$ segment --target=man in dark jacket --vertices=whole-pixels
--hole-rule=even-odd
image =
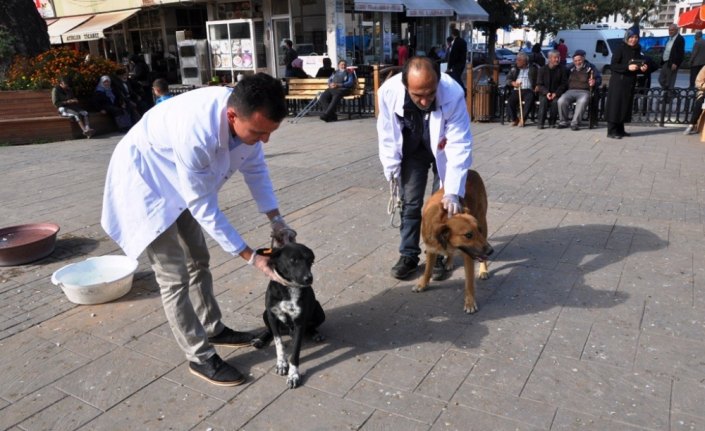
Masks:
[[[462,75],[466,65],[467,59],[467,42],[460,36],[460,32],[456,27],[451,30],[452,41],[447,56],[447,73],[456,80],[465,91],[465,87],[462,81]]]
[[[549,111],[549,126],[554,128],[558,115],[558,100],[567,87],[567,78],[565,68],[560,65],[560,54],[557,50],[553,50],[548,53],[548,64],[539,70],[537,78],[537,86],[539,98],[538,125],[538,129],[543,129],[546,120],[547,108]]]
[[[341,59],[338,63],[338,68],[334,74],[329,77],[328,82],[328,88],[321,95],[319,100],[323,109],[324,114],[319,117],[326,122],[337,121],[337,116],[336,112],[337,106],[340,100],[351,92],[355,84],[355,74],[347,69],[347,62]]]
[[[678,32],[678,27],[674,22],[668,26],[669,38],[664,50],[662,58],[662,66],[659,78],[659,83],[662,89],[674,89],[678,69],[683,61],[685,53],[685,43],[684,39]]]
[[[298,57],[298,53],[293,47],[293,42],[288,39],[284,41],[285,56],[283,60],[285,68],[285,77],[293,77],[293,70],[292,61]]]
[[[523,125],[533,105],[535,98],[534,90],[536,85],[538,68],[534,65],[530,64],[528,54],[522,51],[517,54],[516,64],[508,73],[506,79],[506,86],[510,89],[510,94],[507,101],[508,105],[508,117],[512,122],[511,126]],[[519,92],[521,92],[521,98],[522,106],[520,110],[520,100]],[[519,115],[520,111],[524,115]]]
[[[568,88],[558,100],[558,106],[560,118],[557,128],[561,129],[570,126],[571,130],[575,131],[579,130],[580,122],[586,109],[588,109],[590,103],[592,91],[600,85],[601,78],[598,72],[594,66],[585,60],[585,51],[580,49],[575,51],[573,58],[573,64],[568,72]],[[575,102],[575,109],[571,121],[569,113],[570,107]]]

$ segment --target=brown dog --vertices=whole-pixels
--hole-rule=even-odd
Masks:
[[[464,309],[465,313],[473,313],[478,310],[474,293],[474,259],[480,260],[479,278],[484,280],[489,277],[486,260],[493,251],[487,240],[488,231],[486,217],[488,207],[486,190],[479,174],[473,170],[469,170],[466,181],[466,196],[460,200],[464,208],[462,213],[449,218],[441,202],[444,194],[443,188],[433,194],[423,207],[421,233],[426,249],[426,264],[424,273],[418,284],[413,290],[419,292],[425,290],[428,286],[434,264],[438,255],[446,255],[447,270],[452,269],[452,258],[456,251],[461,251],[463,255],[465,274],[465,288]]]

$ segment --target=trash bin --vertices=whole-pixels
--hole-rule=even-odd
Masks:
[[[473,116],[472,121],[488,122],[491,121],[494,113],[495,87],[494,83],[490,80],[479,82],[474,87],[472,104]]]

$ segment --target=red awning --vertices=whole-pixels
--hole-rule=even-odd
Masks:
[[[680,28],[699,29],[705,29],[705,9],[701,6],[685,12],[678,17],[678,25]]]

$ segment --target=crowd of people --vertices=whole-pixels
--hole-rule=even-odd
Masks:
[[[540,130],[546,127],[569,128],[574,131],[580,130],[582,120],[587,110],[596,108],[595,92],[602,85],[601,71],[586,59],[586,52],[581,48],[574,49],[571,64],[566,66],[568,49],[563,39],[548,53],[546,64],[536,60],[536,46],[530,47],[518,53],[516,62],[507,75],[505,84],[509,94],[507,98],[507,111],[511,126],[524,125],[536,106],[534,101],[538,99],[538,110],[536,114],[536,125]],[[611,73],[604,116],[607,123],[607,138],[620,139],[631,136],[625,130],[624,126],[631,121],[634,95],[637,87],[649,87],[651,74],[660,68],[659,81],[666,102],[671,99],[677,73],[684,59],[684,41],[676,24],[669,25],[669,36],[659,63],[644,55],[639,40],[640,36],[638,28],[627,29],[622,43],[614,49],[610,65]],[[702,108],[702,94],[705,90],[705,76],[691,70],[691,85],[699,90],[700,103],[696,99],[691,125],[684,133],[693,133]],[[705,41],[695,43],[701,54],[694,49],[692,65],[705,64]],[[702,40],[702,33],[698,33],[695,40]]]

